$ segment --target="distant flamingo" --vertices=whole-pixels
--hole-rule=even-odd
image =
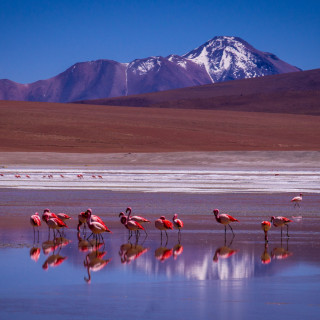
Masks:
[[[232,222],[239,222],[239,220],[235,219],[235,218],[228,214],[221,214],[219,213],[219,209],[214,209],[213,212],[215,216],[217,222],[223,224],[225,227],[225,235],[226,233],[226,228],[227,224],[231,229],[233,236],[234,234],[233,230],[230,224]]]
[[[301,192],[300,195],[295,197],[291,199],[291,202],[294,202],[294,207],[298,206],[299,208],[300,206],[300,202],[302,201],[302,197],[303,195]]]
[[[35,228],[37,228],[38,236],[38,242],[39,240],[39,229],[38,229],[41,225],[41,220],[37,211],[34,215],[31,215],[30,220],[30,222],[33,227],[34,235],[34,239],[35,237]]]
[[[164,230],[166,234],[167,240],[168,242],[168,235],[166,230],[170,230],[169,229],[173,230],[173,223],[168,220],[165,219],[165,216],[161,216],[160,218],[155,221],[155,227],[161,231],[161,243],[162,241],[162,231]]]
[[[268,242],[268,232],[271,227],[271,223],[268,221],[262,221],[261,223],[261,227],[265,234],[265,242]]]
[[[282,236],[282,228],[285,224],[287,227],[287,237],[289,237],[288,230],[288,224],[293,221],[285,217],[281,216],[276,217],[272,216],[271,219],[271,221],[275,227],[280,227],[281,229],[281,238]]]
[[[136,235],[137,237],[139,233],[139,230],[143,230],[145,231],[144,227],[139,223],[135,221],[131,220],[130,220],[124,215],[122,216],[121,217],[120,221],[129,231],[129,239],[130,239],[132,235],[132,231],[135,231]]]

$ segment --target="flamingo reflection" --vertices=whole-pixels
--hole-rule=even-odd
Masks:
[[[105,243],[103,242],[97,242],[96,240],[92,239],[90,241],[85,238],[83,238],[80,236],[80,232],[77,233],[78,243],[78,248],[80,252],[97,251],[95,250],[101,249],[101,247],[105,246]]]
[[[121,258],[121,263],[125,264],[123,263],[129,264],[140,257],[150,249],[145,247],[144,246],[137,243],[133,244],[129,242],[120,246],[119,255]]]
[[[268,245],[266,241],[265,243],[264,250],[261,256],[261,263],[264,264],[269,264],[271,261],[271,257],[269,253],[268,252]]]
[[[84,261],[84,265],[87,269],[88,277],[84,277],[84,279],[87,283],[91,283],[91,271],[96,272],[101,270],[112,260],[110,259],[106,260],[102,259],[105,255],[107,251],[100,251],[96,250],[86,255],[86,257]]]
[[[37,262],[40,256],[40,253],[41,251],[39,247],[32,247],[30,250],[29,255],[30,253],[30,258],[36,262]]]
[[[214,262],[217,263],[219,259],[227,259],[229,258],[238,252],[239,251],[231,248],[230,248],[232,244],[234,237],[233,237],[227,247],[226,243],[226,239],[225,237],[224,245],[221,247],[217,249],[216,250],[213,259]]]
[[[160,261],[163,262],[171,257],[173,253],[173,249],[169,249],[161,246],[155,250],[155,258]]]
[[[282,242],[282,238],[281,241],[281,246],[279,247],[274,248],[271,253],[271,255],[273,259],[282,260],[287,258],[293,254],[293,253],[289,251],[288,244],[289,239],[286,240],[287,244],[286,243],[286,248],[284,248]]]
[[[183,250],[183,246],[180,243],[180,242],[174,246],[172,250],[173,250],[173,258],[176,260],[178,256],[182,254]]]
[[[67,257],[62,256],[59,254],[52,254],[52,255],[48,257],[42,266],[42,267],[44,270],[48,270],[49,267],[54,267],[58,266],[63,263],[63,261],[67,259]]]

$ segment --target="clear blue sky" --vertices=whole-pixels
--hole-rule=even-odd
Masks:
[[[261,51],[267,51],[275,54],[281,59],[304,70],[320,68],[320,0],[266,0],[262,1],[256,0],[206,0],[169,0],[150,1],[102,0],[0,0],[0,79],[9,79],[23,84],[55,76],[77,62],[101,59],[110,59],[122,62],[129,62],[137,58],[160,55],[183,54],[199,46],[208,40],[218,35],[239,36]]]

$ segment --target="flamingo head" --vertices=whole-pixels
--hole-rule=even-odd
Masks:
[[[86,210],[86,213],[85,211],[86,216],[91,217],[92,213],[92,211],[90,208]]]
[[[42,216],[42,220],[46,222],[48,221],[49,217],[49,216],[48,212],[45,212]]]
[[[37,212],[35,212],[35,215],[39,216],[39,213]]]
[[[160,218],[161,220],[165,220],[165,216],[161,216]]]
[[[273,222],[273,221],[275,218],[276,217],[272,216],[270,221]]]
[[[132,208],[131,207],[127,207],[126,212],[126,213],[130,212],[131,214]]]
[[[120,220],[120,221],[122,224],[126,224],[127,220],[127,217],[126,216],[122,216]]]
[[[51,212],[49,211],[51,210],[47,208],[45,209],[44,209],[43,213]]]
[[[122,212],[120,212],[119,217],[122,217],[126,215]]]
[[[219,209],[214,209],[213,212],[215,216],[218,216],[219,212]]]
[[[173,217],[173,220],[177,219],[178,215],[178,214],[175,213]]]

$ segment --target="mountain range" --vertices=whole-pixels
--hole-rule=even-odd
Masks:
[[[41,80],[28,84],[20,84],[7,79],[0,80],[0,99],[5,100],[37,101],[48,102],[68,102],[125,96],[210,84],[220,82],[265,76],[300,71],[300,69],[281,60],[273,54],[257,50],[241,38],[235,37],[220,36],[212,39],[195,49],[181,56],[177,55],[170,55],[166,57],[156,56],[135,60],[129,63],[122,63],[111,60],[100,60],[77,63],[56,76],[45,80]]]

